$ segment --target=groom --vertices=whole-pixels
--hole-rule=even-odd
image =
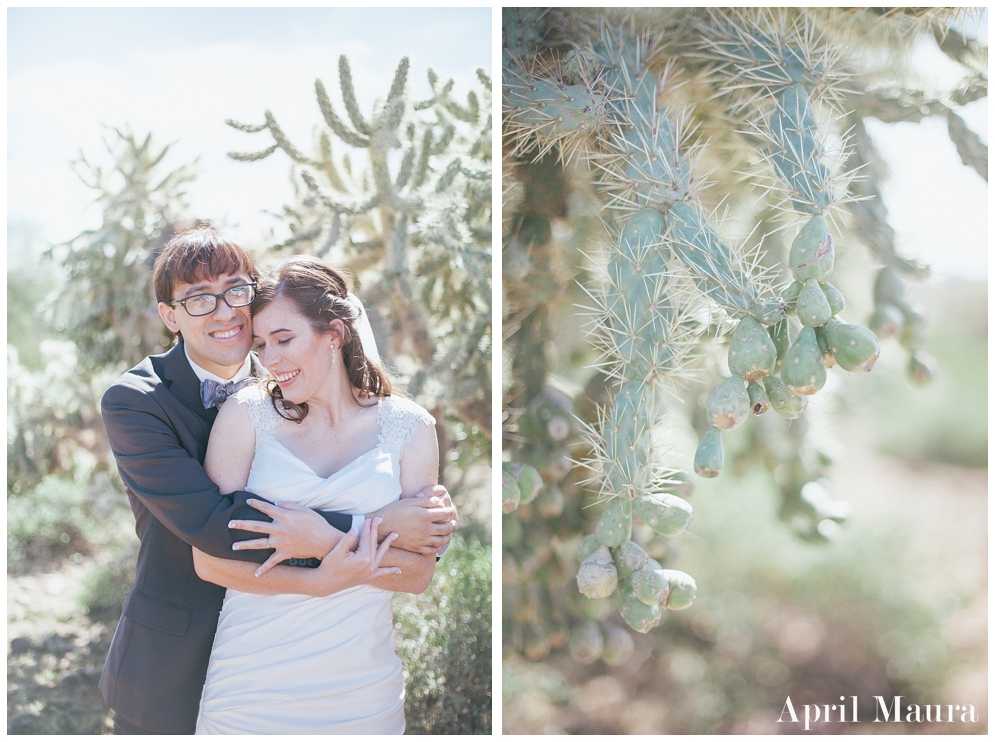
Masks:
[[[126,599],[98,686],[113,713],[116,734],[193,734],[225,587],[202,581],[194,571],[191,546],[217,557],[262,563],[274,554],[274,550],[233,550],[233,543],[268,535],[280,553],[292,558],[259,576],[260,592],[292,592],[298,563],[327,554],[345,531],[358,530],[364,516],[285,509],[263,502],[255,509],[246,504],[253,494],[243,491],[222,495],[201,466],[218,406],[249,377],[263,372],[249,352],[252,342],[250,307],[258,274],[252,254],[214,229],[202,228],[174,236],[156,260],[153,278],[160,316],[180,341],[165,354],[148,357],[109,388],[102,399],[102,414],[119,472],[127,488],[140,542],[135,582]],[[398,532],[394,546],[421,553],[435,553],[449,542],[457,517],[445,489],[438,487],[388,506],[372,515],[380,517],[379,538]],[[232,520],[269,521],[266,534],[229,529]]]

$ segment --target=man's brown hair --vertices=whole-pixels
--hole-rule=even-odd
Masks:
[[[200,227],[182,232],[171,239],[156,259],[154,264],[153,281],[157,301],[167,303],[174,299],[173,292],[176,285],[181,283],[192,284],[214,279],[222,275],[246,274],[250,281],[258,280],[258,271],[253,255],[247,249],[212,227]]]

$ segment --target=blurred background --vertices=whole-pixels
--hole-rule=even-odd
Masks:
[[[695,577],[698,595],[689,610],[665,613],[662,624],[645,635],[629,631],[610,601],[588,601],[576,592],[576,546],[601,511],[571,467],[541,469],[545,486],[534,503],[505,515],[503,729],[507,734],[786,734],[802,732],[801,724],[777,723],[789,695],[800,716],[803,704],[830,704],[859,695],[860,723],[815,723],[815,733],[981,734],[987,732],[988,666],[988,416],[988,286],[987,98],[984,94],[956,109],[983,143],[980,171],[962,160],[941,117],[885,123],[869,114],[863,121],[881,160],[869,168],[898,253],[930,266],[928,277],[908,284],[906,297],[930,318],[919,350],[935,359],[932,381],[920,385],[909,375],[909,349],[888,338],[872,373],[860,376],[830,373],[830,382],[799,422],[758,417],[726,437],[726,472],[678,490],[695,508],[691,532],[650,554]],[[598,250],[609,238],[592,175],[579,165],[512,151],[505,139],[505,331],[545,349],[545,361],[505,354],[505,450],[536,449],[535,420],[566,413],[591,421],[594,401],[605,402],[605,382],[592,366],[597,359],[584,335],[582,309],[591,302],[577,284],[591,285]],[[872,90],[924,91],[926,98],[956,87],[974,74],[954,60],[929,33],[893,45],[883,30],[875,42],[847,49]],[[542,53],[566,59],[570,45],[602,20],[678,36],[691,22],[665,9],[549,9],[529,26]],[[844,216],[833,281],[846,288],[848,322],[865,322],[872,309],[874,270],[882,257],[869,248],[860,219]],[[812,497],[841,502],[845,517],[817,532],[784,505],[785,466],[794,433],[821,475]],[[699,376],[667,404],[667,464],[688,470],[699,437],[692,428],[719,362],[707,347]],[[907,704],[973,704],[977,721],[942,723],[875,724],[874,696]],[[982,85],[987,86],[987,12],[981,11],[955,21],[950,37],[974,39],[981,49]],[[740,212],[740,190],[714,181],[703,192],[702,201]],[[575,462],[586,454],[576,431],[559,439]],[[558,510],[542,500],[553,476],[561,495]],[[579,631],[593,621],[597,627],[597,651]],[[783,237],[764,241],[776,266]],[[531,262],[533,278],[515,275],[524,254]],[[841,20],[813,11],[814,25]],[[544,57],[540,70],[562,69]],[[530,302],[529,289],[542,293],[542,302]],[[524,405],[530,388],[543,390]]]
[[[150,280],[154,256],[176,231],[209,222],[254,250],[264,268],[294,254],[314,254],[349,270],[370,311],[381,352],[403,389],[437,416],[443,462],[442,477],[460,511],[461,528],[427,592],[395,599],[396,641],[406,674],[408,730],[412,733],[489,733],[491,723],[490,434],[491,10],[487,9],[65,9],[8,10],[7,466],[8,734],[100,734],[111,729],[96,686],[138,553],[134,522],[99,420],[99,396],[122,372],[171,343],[157,316]]]

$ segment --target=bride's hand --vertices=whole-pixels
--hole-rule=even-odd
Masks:
[[[284,560],[291,558],[305,559],[313,557],[320,558],[338,544],[343,535],[332,527],[313,510],[294,502],[271,504],[250,498],[246,503],[272,518],[272,522],[249,520],[233,520],[228,527],[268,535],[262,538],[236,542],[233,546],[233,550],[252,549],[274,549],[274,553],[256,570],[256,576],[260,576]]]
[[[358,541],[354,534],[346,534],[324,558],[316,571],[319,576],[319,589],[313,594],[317,597],[325,597],[350,587],[365,584],[382,577],[401,574],[400,567],[379,567],[383,558],[397,534],[390,534],[378,547],[376,533],[377,521],[366,519],[362,528]]]

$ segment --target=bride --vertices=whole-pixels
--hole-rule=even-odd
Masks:
[[[351,295],[340,272],[316,260],[294,257],[260,282],[251,312],[258,359],[272,377],[260,385],[246,387],[220,411],[213,428],[205,462],[206,471],[224,492],[246,489],[315,519],[311,507],[363,515],[437,482],[439,457],[433,417],[415,403],[391,394],[390,380],[363,348],[373,344],[360,302]],[[295,568],[295,594],[261,594],[253,565],[193,551],[198,576],[229,588],[219,621],[197,724],[197,734],[404,733],[404,692],[401,664],[393,649],[392,592],[423,592],[434,574],[435,558],[390,548],[394,533],[377,546],[375,524],[367,519],[359,538],[345,534],[315,569]]]

